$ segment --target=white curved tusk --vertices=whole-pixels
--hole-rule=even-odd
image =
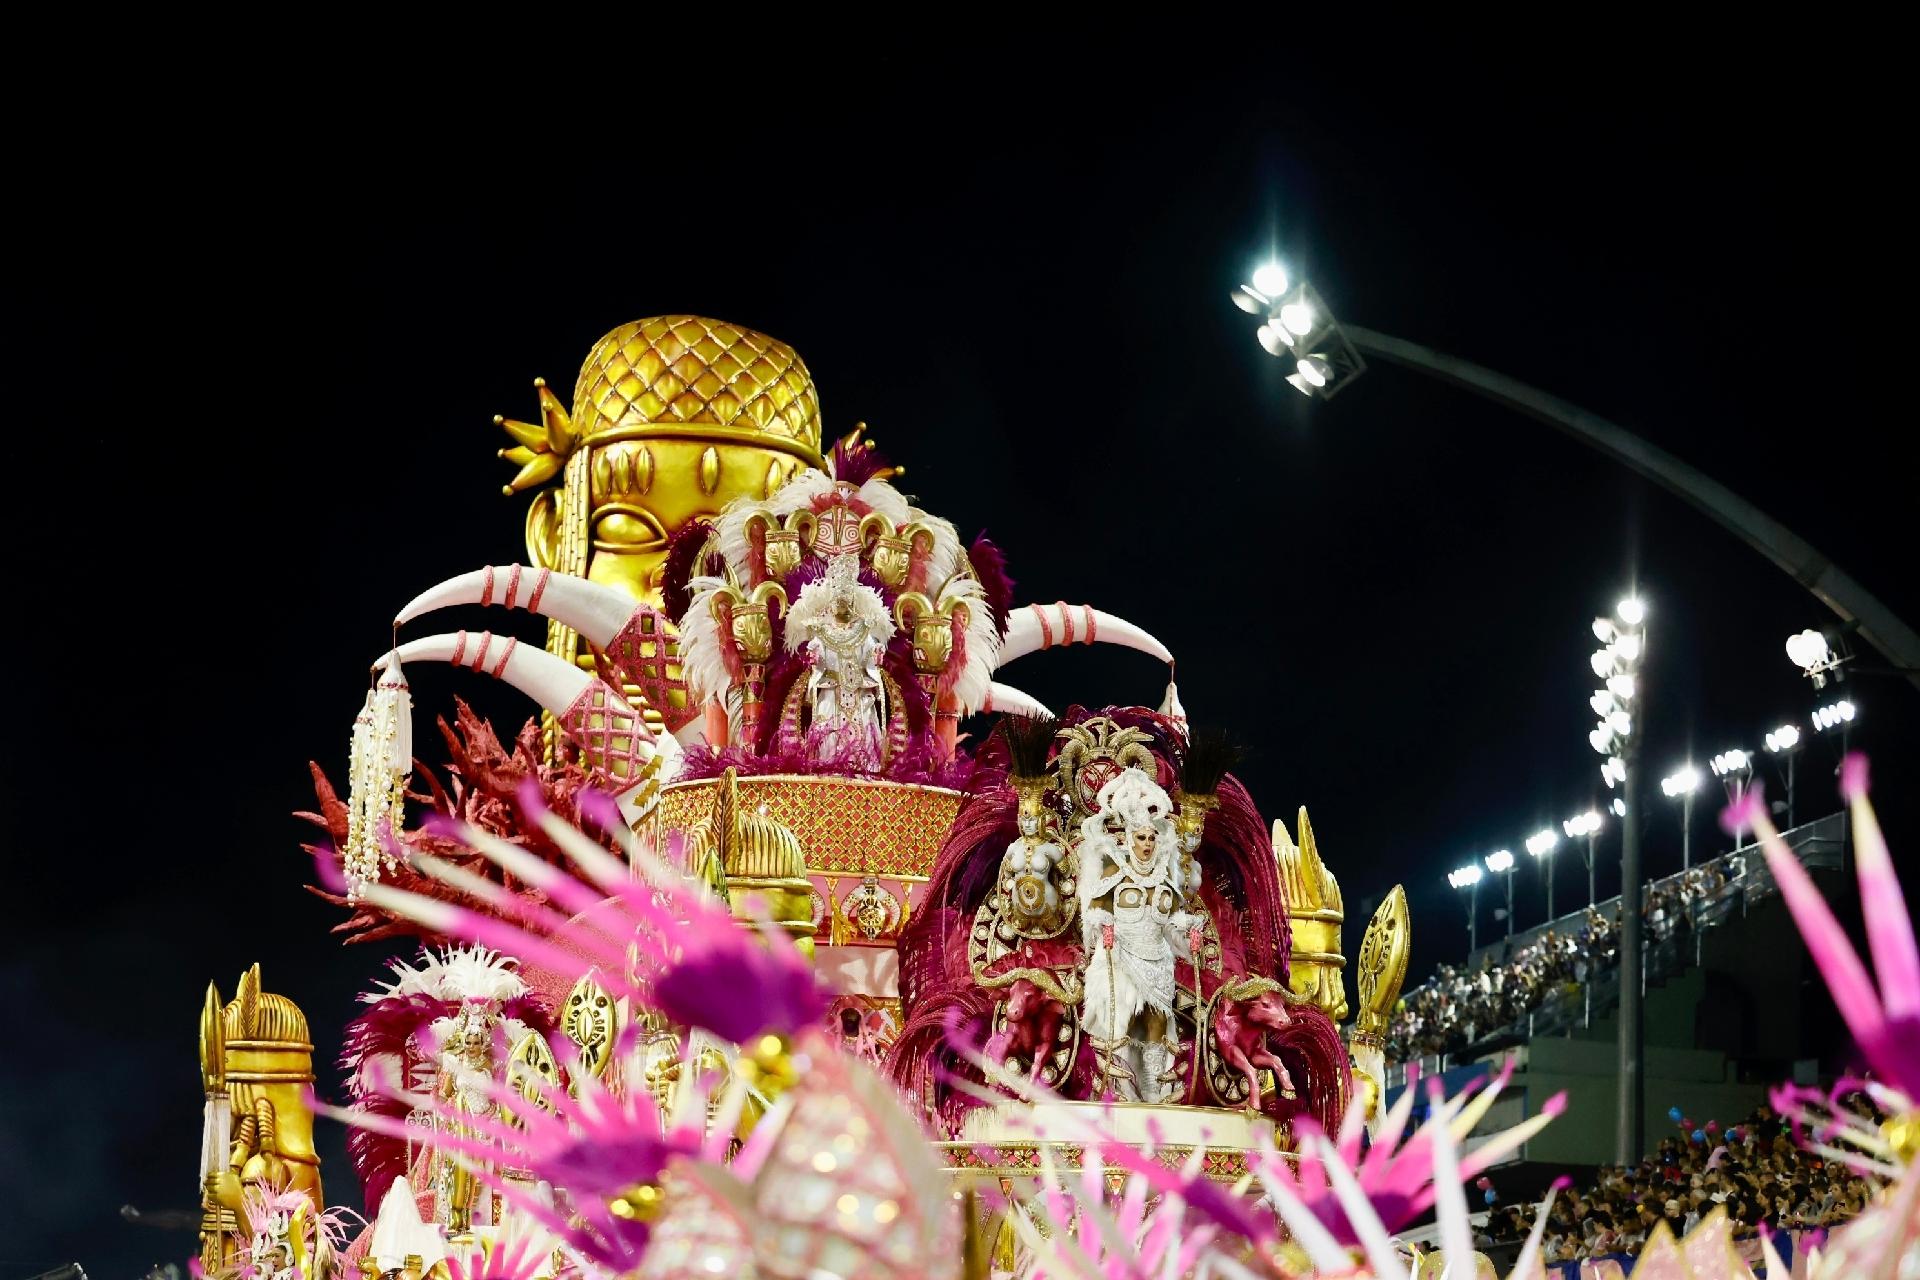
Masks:
[[[477,635],[461,632],[417,639],[401,646],[395,654],[400,662],[445,662],[483,672],[508,682],[557,717],[563,715],[596,682],[590,674],[540,648],[520,644],[517,640],[483,631]],[[381,659],[383,668],[390,659]]]
[[[1174,658],[1163,644],[1150,634],[1132,623],[1086,605],[1071,605],[1062,602],[1049,605],[1028,605],[1010,613],[1006,634],[998,651],[996,667],[1036,650],[1071,644],[1113,643],[1146,653],[1170,664]]]
[[[530,610],[574,629],[595,646],[605,648],[614,640],[640,604],[622,591],[578,577],[517,565],[490,566],[449,579],[416,596],[394,618],[397,627],[429,612],[457,605],[494,604]]]
[[[989,686],[987,695],[980,710],[1035,717],[1051,718],[1053,713],[1037,699],[1019,689],[993,681]]]
[[[603,707],[610,715],[630,718],[637,756],[643,760],[664,756],[662,781],[670,779],[682,754],[681,744],[669,735],[650,735],[644,720],[610,685],[543,649],[521,644],[514,638],[461,632],[416,639],[384,657],[375,665],[382,670],[395,662],[446,662],[490,674],[525,693],[565,725],[582,699],[596,693],[606,698]],[[630,820],[637,821],[656,798],[635,779],[624,781],[603,775],[602,780],[609,790],[619,788],[614,799]]]

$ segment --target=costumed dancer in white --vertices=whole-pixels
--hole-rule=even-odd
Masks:
[[[811,719],[807,740],[812,757],[875,772],[882,766],[886,708],[881,663],[894,627],[881,596],[858,581],[858,557],[850,554],[834,557],[824,577],[804,590],[788,621],[796,636],[803,635]]]
[[[1204,916],[1193,909],[1190,895],[1198,889],[1198,876],[1183,868],[1168,794],[1139,768],[1129,768],[1104,785],[1098,794],[1099,812],[1083,820],[1078,891],[1088,964],[1084,983],[1083,1024],[1097,1051],[1108,1089],[1121,1100],[1164,1102],[1182,1091],[1176,1063],[1179,1044],[1174,1022],[1175,958],[1191,958],[1192,938],[1204,926]]]

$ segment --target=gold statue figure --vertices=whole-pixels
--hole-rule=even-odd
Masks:
[[[209,984],[201,1019],[200,1057],[207,1111],[203,1161],[202,1263],[211,1273],[227,1266],[244,1219],[244,1196],[248,1188],[305,1191],[316,1206],[323,1205],[319,1158],[313,1144],[313,1117],[304,1096],[314,1080],[310,1035],[304,1014],[289,998],[261,991],[260,966],[256,963],[241,976],[235,999],[222,1005],[216,984]]]

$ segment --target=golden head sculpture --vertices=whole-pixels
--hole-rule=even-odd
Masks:
[[[526,520],[526,545],[533,564],[619,588],[640,601],[660,605],[666,555],[671,537],[695,519],[715,515],[736,497],[767,498],[803,469],[822,467],[820,405],[809,371],[795,350],[769,336],[715,319],[673,314],[624,324],[597,341],[581,369],[569,410],[538,379],[539,423],[495,418],[516,443],[500,454],[521,469],[505,487],[507,494],[538,490]],[[552,623],[547,650],[571,661],[581,659],[578,637],[567,627]]]
[[[1339,939],[1345,911],[1339,883],[1321,860],[1305,806],[1299,810],[1297,845],[1279,819],[1273,823],[1272,838],[1291,932],[1290,987],[1294,995],[1311,1001],[1337,1023],[1345,1021],[1349,1012],[1343,977],[1345,960]]]

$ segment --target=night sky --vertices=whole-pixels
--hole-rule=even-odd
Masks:
[[[1007,57],[912,47],[843,67],[787,53],[796,74],[695,93],[635,73],[630,93],[570,114],[525,75],[475,72],[428,100],[386,101],[407,68],[136,95],[107,133],[26,138],[14,163],[41,195],[9,259],[13,727],[1,740],[9,924],[0,968],[13,1030],[0,1078],[0,1280],[79,1260],[96,1280],[122,1280],[193,1249],[192,1237],[123,1225],[117,1210],[192,1207],[199,1118],[195,1015],[209,977],[228,995],[246,963],[307,1010],[325,1059],[385,951],[337,946],[298,849],[310,758],[340,776],[351,722],[397,606],[449,574],[521,558],[525,498],[505,499],[493,413],[532,417],[536,374],[565,396],[592,341],[623,321],[682,310],[729,319],[791,342],[812,366],[831,435],[864,421],[926,507],[1005,546],[1023,599],[1087,601],[1148,627],[1175,651],[1187,710],[1252,744],[1243,775],[1270,818],[1305,805],[1346,896],[1350,953],[1380,895],[1404,880],[1414,915],[1414,978],[1465,953],[1464,915],[1444,872],[1604,799],[1588,731],[1590,619],[1635,583],[1649,602],[1647,858],[1654,873],[1678,867],[1678,823],[1656,777],[1808,714],[1813,693],[1782,654],[1787,634],[1834,619],[1783,573],[1681,502],[1546,427],[1383,363],[1329,404],[1296,395],[1226,294],[1270,253],[1313,282],[1340,317],[1482,363],[1613,419],[1715,476],[1808,539],[1911,623],[1920,621],[1904,373],[1914,266],[1895,100],[1869,67],[1810,92],[1806,69],[1841,70],[1819,49],[1692,47],[1578,70],[1561,50],[1524,78],[1450,45],[1410,43],[1353,68],[1281,73],[1249,48]],[[1895,678],[1850,681],[1896,852],[1920,831],[1904,787],[1920,740],[1920,693]],[[1159,702],[1165,672],[1137,653],[1081,650],[1024,658],[1006,677],[1051,705]],[[530,708],[466,673],[415,672],[420,735],[459,691],[512,729]],[[1802,815],[1826,808],[1833,756],[1817,743],[1801,768]],[[338,1129],[322,1124],[331,1198],[357,1202]],[[1532,865],[1520,871],[1520,923],[1544,914]],[[1563,906],[1583,876],[1570,852],[1559,870]]]

